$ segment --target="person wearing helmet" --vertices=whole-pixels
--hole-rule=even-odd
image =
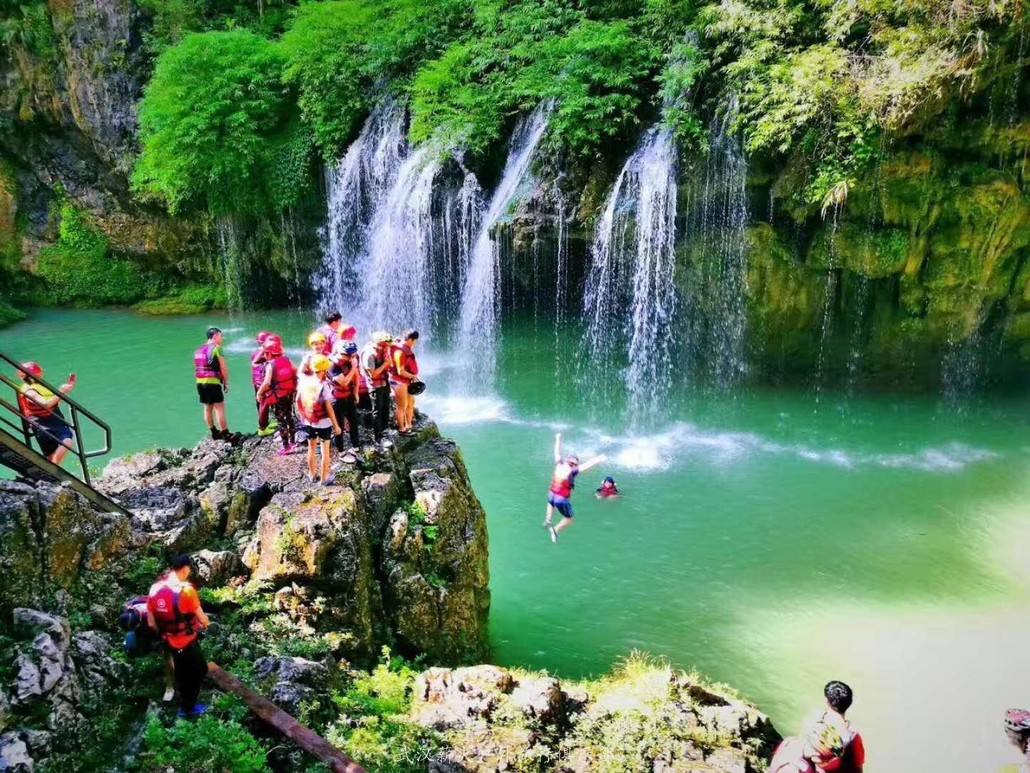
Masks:
[[[223,340],[222,331],[216,327],[212,327],[207,330],[207,342],[195,351],[194,360],[196,383],[199,400],[203,407],[204,419],[212,438],[226,440],[230,437],[227,424],[224,396],[229,390],[229,378],[228,369],[221,348]],[[215,428],[215,419],[218,419],[219,429]]]
[[[326,350],[328,339],[325,333],[320,330],[316,330],[309,335],[307,341],[308,347],[308,351],[302,359],[298,370],[303,375],[313,375],[313,371],[311,367],[311,359],[317,356],[327,356]]]
[[[1009,768],[1016,773],[1030,773],[1030,711],[1022,709],[1010,709],[1005,713],[1004,724],[1006,734],[1012,744],[1018,748],[1020,753],[1024,757],[1023,764],[1017,768]]]
[[[391,352],[393,337],[384,330],[373,333],[372,339],[362,351],[361,363],[364,377],[371,395],[373,418],[373,432],[376,443],[383,443],[383,436],[389,424],[390,414],[390,396],[389,373],[391,365]]]
[[[346,421],[351,449],[357,449],[360,443],[357,408],[360,374],[356,344],[349,341],[339,340],[334,347],[331,358],[332,364],[329,374],[333,387],[334,409],[337,423],[342,427]],[[346,447],[343,432],[335,437],[335,445],[338,452],[343,453]],[[352,462],[356,459],[350,451],[343,461]]]
[[[262,412],[261,400],[258,396],[258,392],[264,380],[266,369],[266,353],[263,345],[273,334],[268,331],[260,331],[256,337],[258,347],[251,357],[252,371],[252,382],[255,393],[255,401],[258,413],[258,436],[266,436],[275,432],[276,426],[269,423],[269,413],[267,409]]]
[[[294,452],[296,429],[293,410],[293,405],[297,387],[297,372],[289,358],[285,355],[281,339],[273,334],[265,340],[263,347],[265,355],[264,374],[258,392],[258,398],[260,406],[259,423],[263,422],[267,427],[269,410],[275,415],[283,447],[278,454],[285,455]]]
[[[614,479],[609,476],[604,479],[600,488],[596,489],[595,494],[598,499],[611,499],[618,498],[621,493]]]
[[[330,474],[331,439],[342,432],[336,418],[333,406],[333,391],[328,377],[332,362],[323,355],[314,355],[309,359],[310,374],[301,374],[298,381],[295,405],[300,421],[299,437],[308,442],[307,458],[309,478],[312,482],[320,480],[323,485],[332,485]],[[316,455],[319,448],[321,453],[321,464],[319,465]]]
[[[606,457],[602,455],[597,456],[582,464],[576,455],[563,456],[562,451],[561,433],[557,433],[554,450],[555,467],[549,492],[545,521],[542,525],[548,530],[552,543],[557,543],[560,533],[572,525],[574,517],[571,500],[576,478],[581,473],[587,471],[604,461]],[[556,509],[563,518],[557,527],[552,526],[553,513]]]
[[[19,411],[28,423],[43,455],[53,464],[60,465],[73,445],[75,437],[74,432],[63,416],[60,409],[60,397],[37,380],[44,376],[43,368],[37,362],[25,362],[19,368],[19,377],[23,383],[19,387],[17,398]],[[77,378],[75,374],[70,374],[66,383],[59,387],[58,392],[63,395],[69,394],[74,388]]]
[[[393,386],[397,410],[397,425],[399,433],[403,435],[411,435],[414,416],[414,399],[408,392],[409,385],[418,379],[418,366],[414,351],[419,338],[419,331],[411,330],[404,334],[403,341],[400,345],[393,345],[391,357],[390,381]]]
[[[854,700],[851,688],[843,682],[835,680],[826,684],[824,691],[827,707],[805,723],[803,735],[784,739],[774,753],[768,769],[769,773],[862,773],[865,761],[865,752],[862,737],[844,716]]]

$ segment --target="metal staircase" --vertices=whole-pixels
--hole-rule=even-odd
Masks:
[[[22,385],[20,363],[0,351],[0,360],[13,368],[15,374],[14,378],[0,371],[0,382],[14,391],[10,401],[0,385],[0,452],[0,463],[14,471],[17,477],[31,483],[39,481],[64,482],[99,509],[132,517],[131,511],[92,487],[87,460],[110,453],[111,433],[109,425],[76,401],[60,392],[58,388],[40,377],[31,379],[51,391],[59,398],[62,407],[68,409],[69,418],[59,417],[74,433],[74,444],[69,453],[79,462],[80,476],[54,464],[31,446],[32,437],[35,432],[47,433],[45,429],[32,425],[19,408],[17,397]],[[103,434],[103,447],[89,450],[85,448],[81,428],[85,422],[100,429]]]

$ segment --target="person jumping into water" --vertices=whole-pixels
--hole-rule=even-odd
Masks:
[[[570,500],[575,484],[575,480],[578,475],[605,461],[606,457],[602,455],[597,456],[582,464],[576,455],[570,455],[564,459],[562,454],[561,433],[556,433],[554,456],[556,466],[553,473],[549,494],[545,520],[543,525],[548,531],[552,542],[557,543],[559,534],[571,526],[575,517]],[[551,525],[554,509],[561,514],[563,520],[555,527]]]

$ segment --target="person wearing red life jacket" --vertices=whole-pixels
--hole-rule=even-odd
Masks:
[[[276,418],[282,446],[279,455],[287,455],[293,453],[296,447],[295,441],[296,429],[293,407],[297,386],[297,371],[284,352],[281,339],[277,336],[271,335],[264,341],[265,360],[263,378],[258,390],[258,397],[260,408],[259,422],[268,423],[268,413],[272,412]]]
[[[397,424],[399,433],[403,435],[411,435],[414,416],[414,397],[409,394],[409,385],[418,379],[418,366],[414,351],[419,338],[419,331],[410,329],[404,336],[401,345],[394,345],[391,354],[390,380],[393,387],[397,411]]]
[[[580,465],[578,456],[574,455],[563,457],[562,448],[561,433],[557,433],[554,450],[555,466],[549,491],[545,520],[543,526],[548,530],[552,543],[557,543],[560,533],[573,525],[574,514],[571,501],[577,475],[598,465],[607,458],[603,455],[597,456]],[[563,518],[557,527],[552,526],[553,513],[556,509]]]
[[[197,702],[203,680],[207,673],[207,662],[199,644],[198,633],[209,626],[209,619],[203,610],[197,590],[188,582],[192,569],[192,561],[189,555],[180,555],[171,560],[168,571],[153,584],[148,593],[147,608],[148,625],[163,638],[173,659],[176,687],[180,702],[179,717],[191,719],[206,713],[207,707]]]
[[[230,435],[228,430],[224,398],[224,394],[229,391],[229,378],[228,369],[221,348],[223,340],[222,331],[216,327],[212,327],[207,330],[207,342],[194,352],[194,365],[198,396],[203,408],[204,419],[213,439],[229,440]],[[219,428],[215,428],[215,418],[218,422]]]
[[[345,421],[348,429],[351,451],[342,459],[350,464],[357,459],[352,452],[359,447],[360,443],[357,408],[357,402],[361,379],[356,344],[341,340],[335,344],[331,358],[332,365],[329,374],[333,390],[335,416],[338,424],[343,428]],[[345,434],[341,433],[335,437],[335,449],[342,454],[345,449]]]
[[[803,735],[785,738],[777,748],[768,767],[769,773],[862,773],[865,762],[865,751],[862,737],[844,716],[853,702],[853,692],[847,684],[834,680],[825,685],[826,708],[805,723]]]
[[[269,424],[269,416],[267,410],[262,419],[261,401],[258,397],[258,391],[264,379],[266,360],[266,355],[263,345],[266,340],[274,334],[268,331],[260,331],[256,337],[258,346],[251,358],[252,372],[252,383],[255,393],[255,401],[258,413],[258,436],[266,436],[275,432],[275,427]]]
[[[17,397],[18,409],[29,425],[43,455],[54,464],[60,465],[74,444],[75,434],[60,410],[60,397],[35,379],[42,379],[44,374],[43,368],[37,362],[25,362],[18,369],[19,376],[23,383],[19,387]],[[58,392],[64,396],[73,390],[77,381],[76,374],[70,374],[66,383],[59,387]]]
[[[328,377],[332,362],[326,356],[318,355],[310,359],[311,375],[301,374],[298,379],[295,407],[300,421],[298,436],[308,442],[307,458],[309,479],[313,482],[320,480],[322,484],[328,486],[333,484],[330,474],[331,438],[342,433],[333,408],[333,389]],[[320,468],[316,455],[319,446],[321,453],[321,463]]]
[[[384,331],[373,332],[372,340],[362,351],[362,367],[364,379],[371,395],[373,418],[373,432],[376,443],[390,444],[390,440],[384,441],[383,436],[389,424],[390,412],[390,396],[389,373],[391,366],[391,351],[394,337]]]

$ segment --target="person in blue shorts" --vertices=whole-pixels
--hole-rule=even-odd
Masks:
[[[562,451],[561,434],[557,432],[554,449],[555,467],[549,492],[546,516],[543,526],[548,530],[552,542],[557,543],[559,534],[573,524],[574,515],[571,500],[576,478],[579,474],[588,470],[605,461],[606,457],[602,455],[597,456],[582,464],[575,454],[563,457]],[[553,514],[556,509],[563,519],[556,527],[552,525]]]

